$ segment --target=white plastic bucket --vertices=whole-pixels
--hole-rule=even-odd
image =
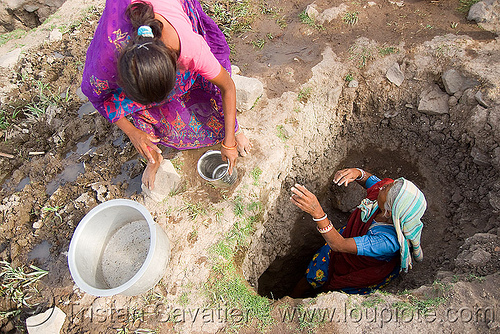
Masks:
[[[110,296],[118,294],[130,296],[141,294],[153,287],[164,275],[170,256],[170,243],[166,234],[160,226],[156,224],[147,209],[142,205],[134,201],[126,199],[116,199],[102,203],[90,211],[81,221],[75,231],[71,240],[68,255],[68,262],[71,275],[79,288],[88,293],[97,296]],[[110,285],[103,272],[103,257],[111,257],[105,254],[109,249],[109,244],[114,244],[113,250],[116,254],[115,266],[117,270],[126,270],[124,277],[131,276],[126,281],[115,286]],[[144,237],[149,236],[149,240],[145,238],[140,240],[142,247],[136,247],[135,243],[122,243],[116,242],[116,236],[122,228],[126,228],[141,221],[142,233]],[[128,267],[120,266],[120,258],[131,259],[136,248],[142,248],[144,256],[142,263],[133,263],[135,270],[126,271]]]

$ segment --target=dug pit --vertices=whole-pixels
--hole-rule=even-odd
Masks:
[[[498,146],[498,136],[491,117],[487,120],[485,114],[497,114],[499,110],[482,108],[473,97],[480,90],[478,86],[467,89],[458,96],[458,102],[442,115],[423,113],[417,109],[418,95],[414,92],[398,93],[378,85],[368,85],[357,90],[344,87],[336,112],[337,116],[324,117],[332,111],[317,111],[329,123],[322,139],[311,145],[309,154],[298,153],[293,159],[293,166],[287,176],[282,178],[280,194],[268,212],[263,228],[255,234],[243,265],[243,271],[250,284],[255,287],[259,294],[274,299],[289,295],[294,286],[303,274],[314,252],[325,243],[310,216],[301,212],[290,201],[290,187],[296,183],[304,185],[316,194],[336,229],[346,224],[349,212],[364,198],[365,190],[354,182],[345,189],[332,184],[334,172],[345,167],[361,167],[380,177],[396,178],[402,176],[414,182],[426,195],[428,207],[423,219],[422,245],[424,252],[424,262],[415,264],[408,274],[402,274],[386,288],[392,291],[411,289],[434,282],[437,278],[468,273],[492,274],[500,269],[498,261],[484,254],[492,255],[492,244],[498,245],[497,231],[500,224],[495,214],[495,200],[498,196],[498,166],[492,153]],[[485,233],[490,243],[479,250],[460,248],[467,238]],[[443,86],[442,80],[438,79],[427,83],[413,82],[415,88],[431,84]],[[461,260],[469,258],[466,272]],[[323,151],[313,152],[317,146],[323,147]],[[340,117],[344,122],[336,122]]]

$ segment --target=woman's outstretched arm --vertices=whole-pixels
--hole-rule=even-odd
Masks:
[[[228,159],[230,163],[230,173],[232,173],[232,169],[235,165],[238,154],[235,135],[236,111],[236,90],[234,82],[227,71],[221,66],[221,71],[215,78],[209,80],[221,90],[223,109],[224,114],[225,136],[223,143],[224,145],[221,149],[222,156]],[[230,148],[230,149],[223,147],[225,146]]]
[[[357,254],[357,247],[353,238],[344,238],[333,226],[330,228],[331,223],[326,216],[315,195],[308,190],[304,186],[297,184],[291,188],[292,192],[291,201],[302,210],[310,214],[316,222],[318,230],[328,230],[328,232],[322,234],[325,240],[333,251],[335,251],[353,254]]]

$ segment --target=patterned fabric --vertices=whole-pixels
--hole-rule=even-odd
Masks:
[[[362,202],[357,206],[361,211],[361,220],[366,223],[370,218],[378,209],[378,202],[375,200],[370,200],[366,198],[362,200]]]
[[[314,288],[318,288],[322,286],[326,283],[328,275],[328,269],[331,250],[330,245],[326,244],[319,249],[310,262],[306,271],[306,278],[310,285]]]
[[[111,122],[115,122],[120,118],[131,115],[134,125],[139,129],[157,137],[162,144],[179,149],[189,149],[210,146],[222,141],[225,135],[221,93],[217,87],[197,73],[182,69],[177,72],[175,87],[164,102],[158,104],[144,105],[130,100],[118,85],[117,58],[121,49],[130,40],[131,26],[124,13],[131,0],[107,0],[105,9],[88,50],[82,83],[82,90],[99,112]],[[180,0],[183,8],[191,21],[193,31],[203,36],[217,60],[230,74],[229,48],[222,33],[212,19],[205,14],[197,0]],[[235,130],[239,129],[237,122]]]
[[[399,272],[399,256],[395,256],[389,261],[382,261],[373,257],[332,251],[328,271],[328,277],[327,281],[322,288],[323,291],[340,290],[351,288],[357,289],[382,285],[394,270],[396,266]],[[358,207],[350,216],[345,229],[342,233],[343,238],[351,238],[366,235],[375,215],[379,210],[374,211],[370,218],[366,223],[361,220],[361,211]],[[385,179],[368,188],[366,198],[372,201],[376,199],[381,187],[386,184],[393,182],[393,179]]]
[[[398,236],[398,240],[400,244],[401,264],[401,270],[407,271],[412,268],[412,260],[410,252],[410,243],[412,250],[412,254],[416,261],[421,261],[423,258],[423,252],[420,245],[420,241],[423,224],[420,219],[423,215],[426,209],[427,205],[424,195],[413,183],[401,177],[404,182],[402,187],[392,207],[392,219]]]

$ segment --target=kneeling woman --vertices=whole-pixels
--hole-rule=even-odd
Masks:
[[[297,285],[292,293],[292,297],[303,297],[315,289],[323,291],[339,290],[349,293],[367,293],[386,284],[401,271],[406,271],[412,267],[412,256],[417,261],[421,261],[423,257],[420,240],[423,225],[420,219],[424,213],[427,205],[423,193],[411,182],[403,178],[393,180],[388,178],[381,180],[376,176],[357,168],[349,168],[336,172],[334,179],[335,184],[347,186],[350,182],[355,181],[367,188],[367,196],[352,213],[347,224],[340,233],[334,228],[324,212],[315,195],[301,185],[296,184],[292,189],[291,201],[305,212],[310,213],[317,225],[317,229],[323,236],[327,244],[321,248],[313,258],[306,272],[306,276]]]

